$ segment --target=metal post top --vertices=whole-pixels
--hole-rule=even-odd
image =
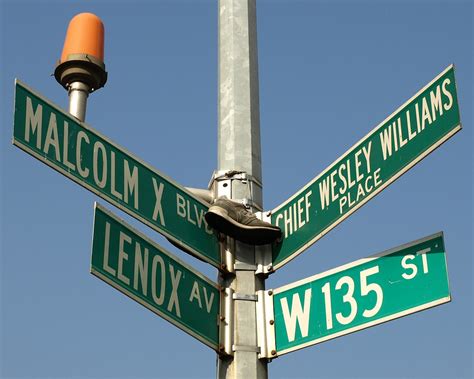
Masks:
[[[90,92],[91,87],[84,83],[79,81],[71,83],[67,86],[69,98],[69,113],[76,117],[81,121],[85,121],[86,110],[87,104],[87,99]]]

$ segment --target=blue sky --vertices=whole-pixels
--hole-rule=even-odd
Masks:
[[[217,7],[216,1],[0,1],[1,29],[1,260],[1,375],[6,378],[85,378],[214,377],[216,359],[214,351],[89,274],[94,204],[96,200],[209,277],[215,279],[215,269],[177,250],[158,234],[12,145],[14,78],[18,78],[59,106],[67,108],[67,94],[51,75],[61,50],[68,22],[77,12],[93,12],[102,18],[106,29],[105,58],[109,79],[105,87],[89,97],[86,123],[186,187],[206,187],[217,162]],[[450,64],[455,63],[458,99],[464,129],[302,254],[271,276],[265,287],[275,288],[440,231],[444,231],[452,302],[277,358],[269,366],[269,377],[472,378],[473,318],[472,202],[473,6],[471,1],[262,1],[257,2],[264,209],[274,208],[306,184]]]

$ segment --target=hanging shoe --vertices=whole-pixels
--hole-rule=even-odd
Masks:
[[[248,211],[244,205],[222,197],[216,199],[205,215],[208,225],[220,232],[233,238],[251,245],[262,245],[269,244],[277,240],[281,236],[281,232],[280,228],[271,224],[258,219],[255,215]]]

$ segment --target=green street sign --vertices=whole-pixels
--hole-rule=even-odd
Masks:
[[[99,133],[31,90],[17,80],[15,86],[15,104],[13,144],[132,216],[169,238],[188,251],[216,267],[221,263],[219,244],[217,238],[205,220],[204,215],[209,205],[193,195],[184,188],[137,158]]]
[[[266,323],[274,343],[265,353],[267,357],[280,355],[347,334],[450,301],[450,296],[444,243],[442,233],[438,233],[368,258],[362,259],[274,290],[271,299],[273,306],[273,323]],[[266,291],[267,299],[270,294]]]
[[[220,293],[216,284],[198,272],[128,225],[122,220],[96,203],[95,210],[91,268],[91,273],[139,303],[217,351],[219,343],[218,324],[218,318],[220,306]]]
[[[451,65],[375,128],[344,154],[322,173],[284,203],[271,211],[271,223],[280,227],[283,233],[282,242],[272,245],[273,267],[277,269],[298,255],[393,182],[461,129],[453,65]]]

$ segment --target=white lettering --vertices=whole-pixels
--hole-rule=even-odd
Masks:
[[[117,274],[118,279],[128,285],[130,284],[130,279],[123,274],[123,260],[128,261],[128,254],[125,252],[124,247],[125,242],[126,242],[131,245],[131,237],[120,231],[119,238],[119,246],[118,267],[118,276]]]
[[[109,258],[109,254],[110,236],[110,223],[106,222],[105,225],[104,249],[104,253],[103,268],[104,270],[113,276],[117,275],[116,274],[116,270],[111,267],[110,267],[108,262]]]
[[[195,298],[198,302],[199,308],[203,309],[202,308],[202,305],[200,296],[198,283],[195,280],[194,282],[189,300],[191,303]]]
[[[305,199],[306,198],[302,197],[297,201],[298,215],[298,224],[300,229],[305,223],[301,216],[302,216],[304,210],[302,207],[302,203]]]
[[[432,90],[430,93],[431,109],[433,121],[435,121],[437,117],[437,113],[438,111],[441,117],[443,114],[443,109],[441,95],[441,89],[439,85],[436,88],[436,92],[435,94]]]
[[[417,132],[420,133],[422,131],[421,124],[420,116],[419,105],[417,102],[415,105],[415,109],[417,125]]]
[[[391,124],[393,133],[394,151],[398,151],[398,143],[396,127],[396,121],[395,121]]]
[[[300,329],[302,338],[307,337],[308,333],[311,301],[311,288],[305,290],[304,299],[304,305],[302,309],[302,307],[299,295],[298,293],[293,294],[292,303],[292,308],[290,314],[287,297],[280,300],[282,308],[284,318],[285,326],[287,333],[288,341],[291,342],[295,340],[296,328],[298,322]]]
[[[410,112],[408,109],[406,112],[406,118],[408,133],[408,139],[411,140],[417,135],[416,131],[412,131],[411,127],[411,123]]]
[[[346,165],[345,163],[341,163],[338,170],[338,175],[342,182],[343,182],[343,186],[339,188],[339,192],[340,194],[344,194],[346,191],[348,187],[347,186],[347,181],[345,177],[342,173],[343,170],[346,170]]]
[[[142,291],[143,295],[147,295],[148,271],[149,251],[146,247],[144,250],[144,258],[142,255],[141,249],[139,244],[140,243],[136,242],[135,247],[135,251],[134,274],[134,279],[133,288],[138,291],[138,281],[140,276],[141,282]]]
[[[79,131],[77,137],[76,156],[76,160],[77,168],[79,173],[83,178],[87,178],[89,174],[89,169],[87,168],[83,168],[82,165],[82,141],[84,140],[89,145],[90,141],[88,137],[83,131]]]
[[[374,172],[374,186],[377,187],[382,183],[382,180],[380,178],[381,167]]]
[[[415,254],[423,256],[422,257],[423,273],[426,274],[428,273],[428,264],[426,254],[427,253],[431,251],[431,248],[426,248],[419,251]]]
[[[205,301],[206,305],[206,309],[208,313],[210,313],[214,298],[214,293],[211,293],[211,294],[208,299],[208,296],[206,287],[203,287]]]
[[[69,126],[67,121],[64,121],[63,145],[63,162],[70,170],[75,171],[75,167],[68,159],[69,136],[69,130],[68,128]]]
[[[165,264],[163,258],[158,255],[154,255],[152,262],[152,278],[151,276],[152,282],[151,287],[152,293],[152,297],[154,301],[157,305],[162,305],[164,301],[166,285],[166,279]],[[157,296],[157,290],[156,286],[157,278],[157,267],[158,263],[161,267],[161,279],[160,294],[161,295]]]
[[[364,175],[362,174],[360,174],[359,168],[362,164],[362,163],[359,158],[362,153],[362,150],[358,150],[355,154],[354,157],[355,161],[356,181],[358,182],[362,179]]]
[[[196,225],[196,222],[190,217],[191,215],[190,208],[190,204],[189,200],[186,201],[187,205],[187,218],[188,222],[189,222],[194,225]]]
[[[428,124],[431,124],[432,122],[428,104],[426,98],[423,98],[422,101],[422,124],[421,126],[422,130],[425,129],[425,122],[428,121]]]
[[[175,314],[179,317],[181,317],[180,310],[179,300],[177,292],[182,273],[181,271],[177,270],[176,275],[174,272],[174,268],[170,263],[169,268],[171,278],[172,290],[167,308],[168,312],[172,312],[174,305],[176,312],[175,310]]]
[[[138,168],[135,166],[133,166],[133,170],[130,174],[130,168],[127,160],[124,160],[124,200],[128,205],[129,199],[129,194],[134,194],[134,208],[137,209],[139,208],[138,198],[139,200],[138,191],[139,191]]]
[[[415,255],[410,254],[403,256],[401,263],[402,267],[406,270],[412,270],[412,272],[408,274],[409,273],[403,273],[402,276],[405,279],[409,280],[415,277],[417,273],[417,267],[415,264],[411,263],[407,263],[408,260],[413,260],[415,257]]]
[[[186,203],[185,199],[178,193],[176,194],[177,204],[177,213],[180,217],[185,218],[186,216],[186,211],[185,207]]]
[[[443,107],[445,111],[447,111],[452,108],[453,102],[453,98],[449,90],[445,87],[451,83],[450,79],[447,78],[443,81],[442,86],[442,91],[445,96],[448,97],[448,103],[443,103]]]
[[[370,158],[372,141],[371,140],[367,146],[363,146],[362,149],[364,156],[366,160],[367,169],[367,173],[370,173],[371,171]]]
[[[118,199],[122,200],[122,194],[117,191],[116,188],[116,181],[115,177],[116,167],[115,152],[111,151],[111,191],[112,195],[116,196]]]
[[[339,197],[339,195],[337,194],[335,194],[336,180],[335,182],[334,178],[337,172],[337,170],[333,170],[335,171],[332,171],[329,177],[330,178],[331,186],[331,201],[333,201]]]
[[[308,191],[305,196],[306,212],[306,222],[309,222],[310,218],[309,208],[311,207],[311,203],[309,202],[309,198],[312,194],[312,191]]]
[[[382,149],[383,159],[385,160],[392,155],[392,131],[390,127],[388,127],[381,132],[379,136],[380,138]]]
[[[330,201],[329,196],[329,181],[330,179],[328,175],[323,181],[318,183],[319,185],[320,199],[321,203],[321,207],[324,211],[325,207],[329,207],[329,202]]]
[[[57,126],[56,115],[53,113],[51,113],[44,146],[43,150],[45,154],[48,154],[50,146],[53,146],[55,151],[55,159],[60,162],[60,150],[58,133]]]
[[[97,141],[94,145],[93,152],[93,172],[94,180],[96,184],[99,188],[103,188],[106,186],[107,178],[107,160],[106,151],[104,146],[101,142]],[[99,171],[98,152],[101,151],[102,163],[101,161],[102,171],[102,178],[99,179],[99,176],[98,169]]]
[[[343,209],[345,205],[346,205],[348,200],[348,197],[350,194],[349,192],[348,196],[340,197],[342,198],[340,200],[339,203],[340,214],[344,213],[343,212]]]
[[[291,208],[284,210],[284,221],[285,233],[285,237],[288,237],[288,232],[289,230],[289,235],[293,234],[293,226],[292,221]]]
[[[165,221],[161,202],[164,189],[164,184],[160,183],[158,187],[156,180],[154,179],[156,178],[152,178],[153,186],[154,186],[155,198],[155,205],[153,214],[152,218],[156,221],[158,217],[159,214],[160,218],[160,222],[162,226],[165,226]]]
[[[401,148],[408,142],[406,138],[403,138],[402,127],[401,119],[400,116],[397,120],[398,132],[400,147]]]
[[[27,97],[26,100],[26,106],[25,129],[25,139],[28,143],[30,140],[30,127],[32,133],[36,133],[36,146],[39,150],[41,148],[42,130],[42,105],[40,104],[37,105],[36,111],[33,111],[33,107],[31,98]]]

